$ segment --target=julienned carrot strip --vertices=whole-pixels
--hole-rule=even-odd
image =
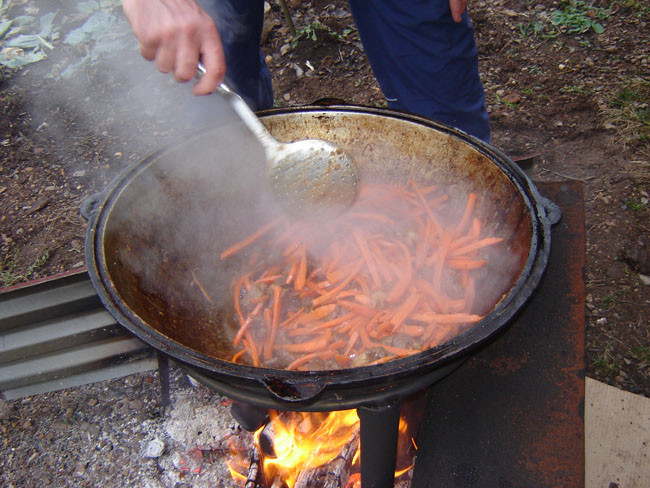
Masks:
[[[399,356],[407,356],[415,354],[422,352],[421,350],[415,349],[398,348],[387,344],[381,343],[375,344],[381,347],[390,353]]]
[[[449,258],[446,263],[450,268],[461,270],[472,270],[481,268],[487,264],[487,260],[482,259],[458,258]]]
[[[292,324],[301,317],[304,313],[304,306],[297,311],[282,322],[280,324],[281,327],[287,326]]]
[[[331,344],[329,349],[326,351],[307,354],[297,359],[288,365],[286,369],[293,370],[307,363],[313,359],[319,358],[324,360],[331,359],[336,354],[336,350],[340,349],[346,343],[343,341],[338,341]]]
[[[412,337],[421,337],[425,330],[424,327],[413,325],[403,325],[400,330],[400,332],[401,332]]]
[[[382,282],[378,272],[376,264],[372,258],[369,251],[367,242],[366,240],[357,229],[353,229],[353,236],[358,245],[362,255],[365,261],[372,279],[375,288],[379,288],[382,284]]]
[[[427,313],[420,313],[416,312],[411,315],[410,319],[422,322],[434,322],[440,324],[472,323],[480,321],[482,317],[478,315],[466,313],[453,313],[449,314]]]
[[[196,276],[196,271],[198,271],[199,270],[195,268],[192,272],[193,281],[198,287],[204,297],[209,303],[213,303],[212,299],[207,292],[207,291],[203,286]]]
[[[462,234],[465,230],[465,228],[470,221],[471,215],[473,211],[476,201],[476,194],[470,192],[463,215],[455,230],[455,235],[458,236]]]
[[[434,270],[433,275],[432,284],[435,290],[440,291],[442,284],[442,274],[449,249],[449,247],[453,238],[453,234],[449,233],[445,233],[442,238],[440,246],[438,252],[437,260],[434,266]]]
[[[329,304],[318,307],[298,318],[297,323],[301,325],[309,324],[326,317],[336,311],[338,305],[334,304]]]
[[[407,290],[413,278],[413,271],[411,261],[411,256],[407,248],[402,242],[398,242],[398,243],[404,254],[404,264],[403,269],[395,268],[396,272],[400,273],[399,278],[389,293],[386,300],[390,303],[397,303]]]
[[[307,262],[306,249],[304,243],[300,248],[300,257],[298,269],[294,282],[294,287],[296,291],[301,291],[305,287],[305,283],[307,278]]]
[[[378,270],[382,277],[385,282],[390,282],[393,278],[390,268],[389,264],[384,254],[378,244],[374,242],[368,242],[369,248],[374,258],[378,265]]]
[[[499,243],[503,241],[503,238],[485,238],[476,242],[455,250],[449,255],[452,257],[457,257],[475,250],[481,249],[481,248]]]
[[[377,310],[368,306],[357,303],[350,301],[342,300],[338,300],[337,303],[343,308],[351,312],[353,312],[359,315],[371,318],[377,314]]]
[[[248,330],[245,334],[245,339],[242,341],[247,349],[251,355],[254,366],[260,366],[260,361],[257,346],[255,342],[251,333]]]
[[[437,234],[442,234],[442,227],[435,215],[433,213],[426,199],[413,179],[410,181],[411,185],[414,189],[422,205],[426,211],[432,223],[435,228]]]
[[[277,218],[268,223],[256,231],[240,241],[229,247],[220,254],[221,261],[236,253],[253,243],[261,237],[266,233],[278,225],[283,219]]]
[[[270,275],[263,277],[265,278],[260,278],[253,282],[253,285],[260,284],[267,284],[272,283],[277,280],[283,277],[283,275],[279,274],[275,275]]]
[[[345,214],[345,219],[357,219],[366,220],[388,224],[395,224],[395,221],[384,214],[377,213],[371,212],[356,212],[351,211]]]
[[[432,298],[439,310],[445,312],[449,310],[451,299],[438,289],[437,291],[431,283],[419,278],[416,278],[415,283],[416,288]]]
[[[357,315],[353,312],[349,312],[345,314],[338,317],[325,322],[319,324],[310,329],[314,331],[324,329],[336,326],[341,324],[348,320],[350,320]]]
[[[421,297],[420,293],[414,293],[408,297],[400,307],[398,307],[390,321],[393,325],[393,332],[397,331],[402,324],[410,315],[416,308],[420,301]]]
[[[358,266],[357,273],[363,263],[363,258],[360,259],[347,263],[336,270],[333,271],[327,275],[327,279],[332,283],[338,283],[350,274],[350,271]]]
[[[247,331],[252,321],[259,313],[261,311],[265,301],[260,301],[253,310],[250,314],[242,323],[239,330],[236,335],[233,341],[233,345],[238,345],[242,337]]]
[[[231,362],[236,363],[243,354],[247,352],[247,350],[246,348],[242,348],[241,350],[234,354],[231,360]]]
[[[327,293],[313,300],[312,305],[317,306],[325,304],[335,299],[338,293],[344,289],[354,278],[361,268],[363,264],[363,260],[359,260],[356,266],[352,270],[346,278],[338,285]]]
[[[272,357],[272,351],[275,344],[276,337],[279,323],[282,288],[276,285],[273,289],[273,306],[271,328],[270,334],[268,334],[268,339],[265,343],[264,352],[265,359],[270,360]]]
[[[469,276],[464,291],[464,309],[471,313],[472,308],[474,304],[475,294],[475,279],[473,276]]]
[[[233,292],[235,310],[240,321],[242,324],[245,320],[241,308],[240,301],[239,297],[241,293],[241,289],[246,279],[247,280],[250,273],[247,273],[238,280],[235,284]]]
[[[371,349],[377,346],[378,344],[371,341],[368,335],[368,333],[365,326],[363,325],[359,327],[359,335],[361,339],[363,345],[366,350]]]
[[[301,353],[309,353],[319,351],[325,349],[331,341],[331,334],[328,330],[326,333],[318,336],[311,340],[301,343],[285,344],[281,347],[290,352]]]
[[[356,342],[359,338],[359,330],[354,329],[356,330],[353,330],[349,337],[343,356],[349,356]]]
[[[299,263],[299,259],[294,259],[287,275],[285,282],[285,284],[289,284],[293,281],[298,270]]]

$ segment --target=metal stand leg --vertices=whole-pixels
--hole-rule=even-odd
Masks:
[[[393,488],[396,461],[399,423],[401,406],[401,400],[397,400],[388,404],[377,407],[359,407],[357,411],[360,421],[361,463],[361,488]]]
[[[171,403],[170,392],[169,360],[165,355],[159,353],[157,356],[158,364],[159,376],[161,388],[161,407],[165,408]]]

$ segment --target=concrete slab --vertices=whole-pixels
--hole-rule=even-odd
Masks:
[[[645,397],[620,390],[590,378],[586,378],[585,411],[585,452],[586,488],[650,488],[650,399]]]

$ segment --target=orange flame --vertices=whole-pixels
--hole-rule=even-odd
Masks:
[[[289,488],[293,488],[301,472],[317,468],[334,460],[358,432],[360,424],[356,409],[331,412],[282,412],[270,411],[270,421],[268,425],[259,429],[254,435],[258,448],[263,453],[260,442],[261,435],[269,435],[275,456],[270,458],[269,453],[262,454],[262,467],[266,481],[270,484],[277,479],[282,480]],[[245,483],[247,479],[245,462],[242,451],[238,451],[238,460],[231,460],[227,463],[234,481]],[[351,464],[355,467],[346,484],[346,488],[360,488],[360,474],[357,469],[361,450],[357,448]],[[411,444],[417,449],[414,439],[409,435],[407,421],[402,417],[399,424],[399,432],[406,445]],[[396,479],[413,468],[412,457],[410,465],[395,472]]]
[[[328,463],[335,459],[343,448],[350,440],[359,426],[359,419],[355,409],[324,413],[283,412],[282,417],[275,412],[271,412],[271,425],[273,432],[273,443],[276,458],[264,458],[264,471],[267,480],[272,480],[279,475],[290,488],[294,485],[301,471],[313,469]]]

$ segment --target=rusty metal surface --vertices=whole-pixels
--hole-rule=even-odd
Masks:
[[[448,377],[430,388],[427,395],[427,405],[418,440],[419,451],[412,488],[435,487],[584,487],[584,302],[585,294],[583,274],[585,246],[583,191],[581,182],[572,182],[539,184],[541,192],[562,207],[563,219],[553,228],[550,261],[539,289],[511,327]]]

